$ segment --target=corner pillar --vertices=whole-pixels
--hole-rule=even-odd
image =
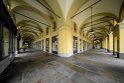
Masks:
[[[58,32],[58,52],[59,56],[64,57],[69,57],[73,55],[73,37],[72,39],[73,35],[72,37],[72,32],[70,27],[65,25],[65,26],[60,27],[59,31]]]
[[[113,33],[112,31],[109,35],[109,51],[112,52],[113,52]]]
[[[122,58],[122,54],[124,58],[124,20],[120,23],[119,24],[119,53],[121,54],[120,58],[121,56]]]

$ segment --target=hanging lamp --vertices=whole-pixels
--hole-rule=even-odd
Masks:
[[[90,32],[94,33],[92,22],[92,9],[93,7],[91,5],[91,31]]]

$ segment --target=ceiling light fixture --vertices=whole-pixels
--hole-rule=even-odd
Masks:
[[[93,7],[91,7],[91,31],[89,32],[94,32],[92,22],[92,16],[93,10],[92,12]]]
[[[103,0],[99,0],[97,1],[86,8],[82,10],[74,15],[70,17],[71,19],[83,12],[93,6],[102,1]]]

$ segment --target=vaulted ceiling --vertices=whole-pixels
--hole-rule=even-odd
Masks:
[[[71,23],[71,22],[76,23],[77,27],[80,31],[82,33],[93,39],[98,38],[102,38],[106,36],[112,30],[112,26],[115,25],[116,21],[117,23],[119,18],[119,13],[123,0],[4,0],[13,19],[22,37],[25,39],[27,38],[32,40],[41,36],[38,34],[40,34],[46,30],[46,28],[53,28],[54,26],[54,22],[56,22],[58,28],[62,25],[66,24]],[[93,34],[91,30],[95,31],[94,32]],[[90,7],[88,7],[92,5],[94,6]],[[94,4],[96,5],[93,5]]]

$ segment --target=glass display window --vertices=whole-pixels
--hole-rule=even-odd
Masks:
[[[9,40],[10,38],[9,37],[10,33],[8,28],[5,26],[3,26],[3,58],[7,57],[8,55],[9,57]]]

